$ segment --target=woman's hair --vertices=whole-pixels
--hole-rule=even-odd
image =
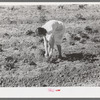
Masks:
[[[46,36],[47,31],[45,31],[47,30],[41,27],[38,27],[35,31],[36,35],[39,36]]]

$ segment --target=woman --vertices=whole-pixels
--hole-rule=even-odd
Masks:
[[[46,59],[47,58],[51,58],[53,52],[54,46],[54,44],[56,44],[58,49],[59,54],[59,58],[63,57],[62,56],[61,49],[61,44],[63,37],[63,36],[65,32],[65,26],[63,22],[56,20],[51,20],[47,22],[42,26],[36,29],[36,35],[41,36],[42,36],[44,40],[45,54]]]

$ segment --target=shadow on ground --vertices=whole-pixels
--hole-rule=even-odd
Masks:
[[[98,57],[94,54],[90,54],[90,53],[85,54],[81,52],[80,53],[76,53],[68,54],[64,54],[64,56],[59,60],[57,59],[59,58],[53,58],[51,62],[57,64],[55,63],[59,63],[59,61],[71,61],[73,62],[78,60],[82,62],[88,61],[86,62],[92,63],[97,60],[99,60],[95,57]]]

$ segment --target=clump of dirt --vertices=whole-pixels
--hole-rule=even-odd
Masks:
[[[2,36],[5,38],[6,37],[10,38],[11,36],[7,33],[6,33]]]
[[[29,36],[31,36],[35,37],[36,35],[34,34],[36,33],[31,30],[27,30],[25,34]]]
[[[89,39],[89,35],[85,33],[84,33],[81,31],[78,32],[78,33],[81,37],[85,39]]]
[[[82,5],[79,5],[79,9],[86,9],[87,4],[86,6],[86,4]]]
[[[2,45],[1,43],[0,46],[0,52],[3,52]]]
[[[4,67],[6,71],[7,70],[11,70],[15,68],[14,65],[14,63],[6,63]]]
[[[17,59],[13,58],[15,57],[9,56],[5,58],[5,61],[4,66],[5,70],[11,70],[15,68],[15,63],[17,63]]]
[[[42,10],[42,6],[40,5],[38,6],[37,7],[38,10]]]
[[[38,65],[34,62],[32,61],[28,64],[31,65],[36,65],[34,66]]]
[[[37,46],[34,45],[30,48],[33,49],[37,49]]]
[[[9,56],[4,59],[6,60],[4,61],[11,62],[15,59],[11,56]]]
[[[71,37],[71,39],[78,41],[81,39],[81,38],[76,35],[78,34],[72,34]]]
[[[90,40],[94,42],[96,43],[99,43],[100,41],[100,37],[96,36]]]
[[[77,14],[76,17],[78,20],[86,20],[86,18],[84,18],[82,14]]]
[[[92,34],[93,31],[91,27],[90,26],[86,26],[85,29],[87,33]]]

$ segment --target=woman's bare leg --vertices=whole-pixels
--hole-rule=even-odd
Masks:
[[[59,54],[59,58],[62,58],[61,46],[62,45],[57,45],[58,50]]]
[[[45,37],[43,37],[44,41],[45,54],[45,56],[47,59],[49,55],[48,50],[48,44]]]

